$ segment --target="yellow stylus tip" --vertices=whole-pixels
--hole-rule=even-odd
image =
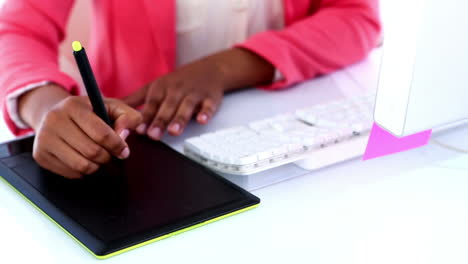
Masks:
[[[77,52],[81,50],[82,50],[82,46],[80,42],[78,41],[74,41],[72,44],[73,50]]]

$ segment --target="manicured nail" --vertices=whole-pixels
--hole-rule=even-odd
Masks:
[[[161,137],[161,129],[157,127],[154,128],[149,131],[149,135],[152,139],[156,140],[159,140]]]
[[[144,124],[140,124],[136,129],[136,131],[140,134],[144,134],[146,132],[146,128],[147,128],[146,124],[142,123]]]
[[[176,123],[175,123],[171,125],[170,124],[169,130],[174,133],[178,133],[179,132],[181,127],[180,124]]]
[[[121,131],[119,136],[125,141],[129,135],[130,133],[131,132],[127,129],[125,129]]]
[[[199,116],[199,120],[202,122],[207,122],[208,120],[208,116],[206,114],[202,114]]]
[[[130,150],[127,146],[121,153],[119,156],[120,159],[125,159],[129,157],[130,153]]]

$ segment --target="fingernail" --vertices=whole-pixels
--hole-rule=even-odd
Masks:
[[[130,133],[128,129],[123,129],[125,130],[122,130],[119,136],[125,141],[129,135]]]
[[[136,131],[140,134],[144,134],[146,132],[146,128],[147,128],[146,124],[142,123],[144,124],[140,124],[136,129]]]
[[[199,116],[201,122],[207,122],[208,118],[209,117],[205,114],[201,114],[200,117]]]
[[[130,150],[127,146],[121,153],[119,156],[120,159],[125,159],[129,157],[130,153]]]
[[[171,129],[171,132],[176,133],[178,133],[180,130],[180,124],[176,123],[172,124],[169,128],[170,131]]]
[[[149,131],[149,135],[152,139],[156,140],[159,140],[161,137],[161,129],[157,127],[154,128]]]

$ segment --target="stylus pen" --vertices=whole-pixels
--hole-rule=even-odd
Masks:
[[[109,117],[105,106],[98,86],[93,72],[90,64],[85,50],[79,41],[73,41],[72,46],[74,51],[73,53],[78,67],[83,81],[89,98],[93,108],[94,113],[110,126],[112,126],[112,123]]]

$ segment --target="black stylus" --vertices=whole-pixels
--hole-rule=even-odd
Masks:
[[[89,98],[93,108],[94,113],[101,118],[104,122],[110,126],[112,126],[112,123],[109,117],[100,92],[93,72],[90,64],[85,50],[82,46],[80,42],[74,41],[72,45],[74,51],[73,53],[78,67],[87,92]]]

